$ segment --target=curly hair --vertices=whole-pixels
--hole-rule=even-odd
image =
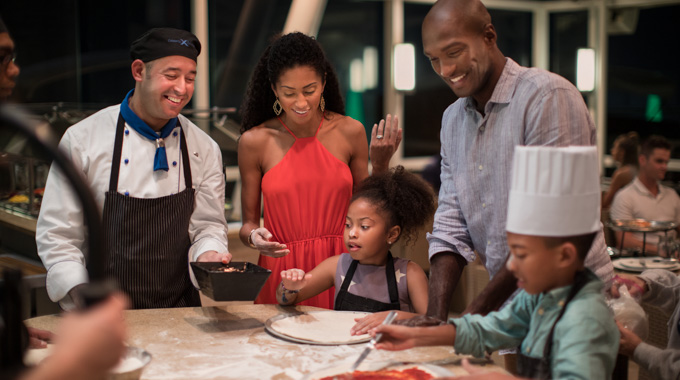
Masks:
[[[379,212],[386,216],[388,227],[401,226],[401,233],[398,239],[403,236],[406,243],[414,242],[418,228],[426,223],[433,215],[435,211],[435,195],[430,186],[419,177],[405,170],[403,166],[398,166],[387,172],[373,175],[361,182],[353,195],[351,202],[360,199],[364,199],[377,207]]]
[[[300,32],[296,32],[275,37],[260,58],[251,76],[241,108],[242,125],[240,129],[242,133],[276,116],[272,108],[274,102],[276,98],[271,88],[278,80],[284,71],[299,66],[310,66],[325,80],[325,87],[323,95],[325,100],[325,109],[344,115],[345,108],[335,70],[327,59],[320,45],[315,39]]]

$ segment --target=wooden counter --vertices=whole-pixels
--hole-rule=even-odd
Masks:
[[[143,379],[299,379],[309,373],[355,360],[364,348],[365,344],[325,346],[290,343],[268,334],[264,329],[264,323],[269,318],[284,312],[318,310],[317,308],[301,306],[284,308],[276,305],[257,305],[242,303],[233,303],[226,306],[214,307],[138,310],[125,311],[128,328],[128,345],[144,348],[153,356],[152,361],[142,374]],[[376,351],[367,357],[366,362],[391,361],[413,361],[424,362],[457,358],[452,347],[423,347],[398,352]],[[25,325],[54,331],[59,320],[58,316],[50,315],[27,320]],[[466,374],[460,365],[444,365],[456,375]],[[503,372],[500,367],[489,363],[488,369]]]
[[[35,235],[37,220],[36,218],[25,215],[2,208],[0,208],[0,224],[4,225],[17,231],[21,233]]]

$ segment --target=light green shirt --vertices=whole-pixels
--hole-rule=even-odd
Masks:
[[[588,271],[591,281],[585,285],[568,305],[566,312],[555,328],[550,364],[553,379],[606,379],[611,378],[618,350],[620,336],[612,315],[606,305],[601,290],[603,285],[592,272]],[[501,349],[520,347],[522,355],[537,358],[542,357],[548,335],[563,306],[571,285],[537,295],[531,295],[522,290],[514,299],[511,304],[500,311],[491,313],[486,316],[476,315],[466,315],[461,318],[448,320],[456,326],[456,339],[454,347],[457,353],[468,354],[480,357],[486,352],[492,352]]]

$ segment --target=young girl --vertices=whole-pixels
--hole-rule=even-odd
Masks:
[[[383,321],[388,310],[399,310],[397,319],[411,318],[415,313],[422,314],[426,312],[428,298],[427,291],[428,283],[424,272],[418,264],[405,259],[391,257],[390,248],[402,235],[407,243],[414,238],[418,228],[431,218],[435,210],[434,195],[429,185],[416,176],[406,171],[401,165],[393,170],[367,178],[359,186],[353,195],[347,213],[344,232],[344,241],[348,252],[328,258],[308,273],[300,269],[289,269],[281,272],[282,281],[277,290],[277,301],[282,305],[288,305],[303,301],[335,286],[335,296],[334,309],[385,313],[368,316],[352,329],[355,334],[364,333],[372,326]]]

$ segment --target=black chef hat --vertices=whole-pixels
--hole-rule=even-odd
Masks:
[[[134,60],[139,59],[146,63],[164,57],[176,55],[183,56],[196,61],[201,49],[201,44],[195,35],[187,31],[171,28],[154,28],[145,33],[132,43],[130,51],[131,58]]]
[[[0,18],[0,33],[8,33],[8,30],[6,26],[1,17]]]

